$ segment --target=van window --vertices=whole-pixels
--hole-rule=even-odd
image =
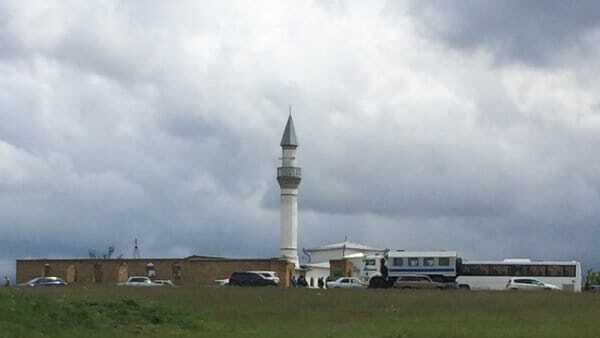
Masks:
[[[446,257],[442,257],[438,258],[438,265],[441,266],[449,266],[450,264],[450,258]]]

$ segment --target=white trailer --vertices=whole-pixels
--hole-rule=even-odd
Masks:
[[[360,276],[362,280],[374,288],[381,288],[390,287],[395,282],[397,278],[403,275],[427,275],[434,281],[450,283],[455,281],[457,274],[457,263],[458,259],[456,251],[389,251],[383,255],[369,255],[364,258]]]

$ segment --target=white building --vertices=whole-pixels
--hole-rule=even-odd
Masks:
[[[335,259],[363,257],[365,255],[371,255],[379,253],[384,253],[385,249],[376,248],[361,244],[346,241],[338,243],[330,244],[304,250],[305,255],[308,256],[308,263],[315,263],[328,262],[331,260]]]
[[[310,286],[313,280],[312,287],[317,287],[316,281],[320,278],[327,279],[330,275],[330,260],[345,259],[349,260],[353,266],[352,276],[359,276],[363,262],[364,255],[382,254],[386,251],[384,249],[376,248],[361,244],[347,241],[338,243],[330,244],[308,249],[304,249],[304,256],[308,262],[300,266],[298,273],[304,275]]]

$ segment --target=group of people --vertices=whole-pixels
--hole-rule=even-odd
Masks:
[[[314,279],[311,277],[310,285],[308,282],[305,277],[305,276],[301,275],[297,278],[294,276],[291,277],[290,282],[292,287],[313,287],[314,285]],[[324,277],[319,277],[317,280],[317,284],[318,288],[325,288],[326,286],[326,281]]]

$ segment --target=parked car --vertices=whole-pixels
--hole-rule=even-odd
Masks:
[[[266,278],[261,274],[253,272],[234,272],[229,279],[229,285],[236,286],[276,286],[277,284],[274,280]]]
[[[326,284],[328,289],[329,288],[365,288],[366,286],[365,284],[361,282],[358,278],[352,277],[341,277],[334,281],[328,282]]]
[[[428,276],[424,275],[408,275],[404,276],[400,276],[395,282],[393,286],[396,288],[405,289],[441,289],[454,288],[447,284],[434,281]]]
[[[171,287],[176,287],[176,285],[170,280],[156,280],[152,281],[156,284],[159,284],[160,286]]]
[[[162,284],[158,284],[153,282],[149,277],[143,276],[133,276],[128,278],[127,282],[116,284],[120,286],[139,287],[153,287],[162,286]]]
[[[66,286],[67,284],[64,280],[58,277],[37,277],[24,284],[21,284],[21,286],[34,287],[41,287],[62,286]]]
[[[594,284],[587,286],[586,290],[587,289],[589,291],[596,292],[600,292],[600,285]]]
[[[281,283],[280,282],[280,279],[275,271],[248,271],[248,272],[261,274],[264,278],[272,280],[277,284]]]
[[[506,286],[507,289],[512,290],[562,290],[561,288],[555,285],[543,282],[543,281],[533,278],[524,278],[514,277],[510,278]]]

